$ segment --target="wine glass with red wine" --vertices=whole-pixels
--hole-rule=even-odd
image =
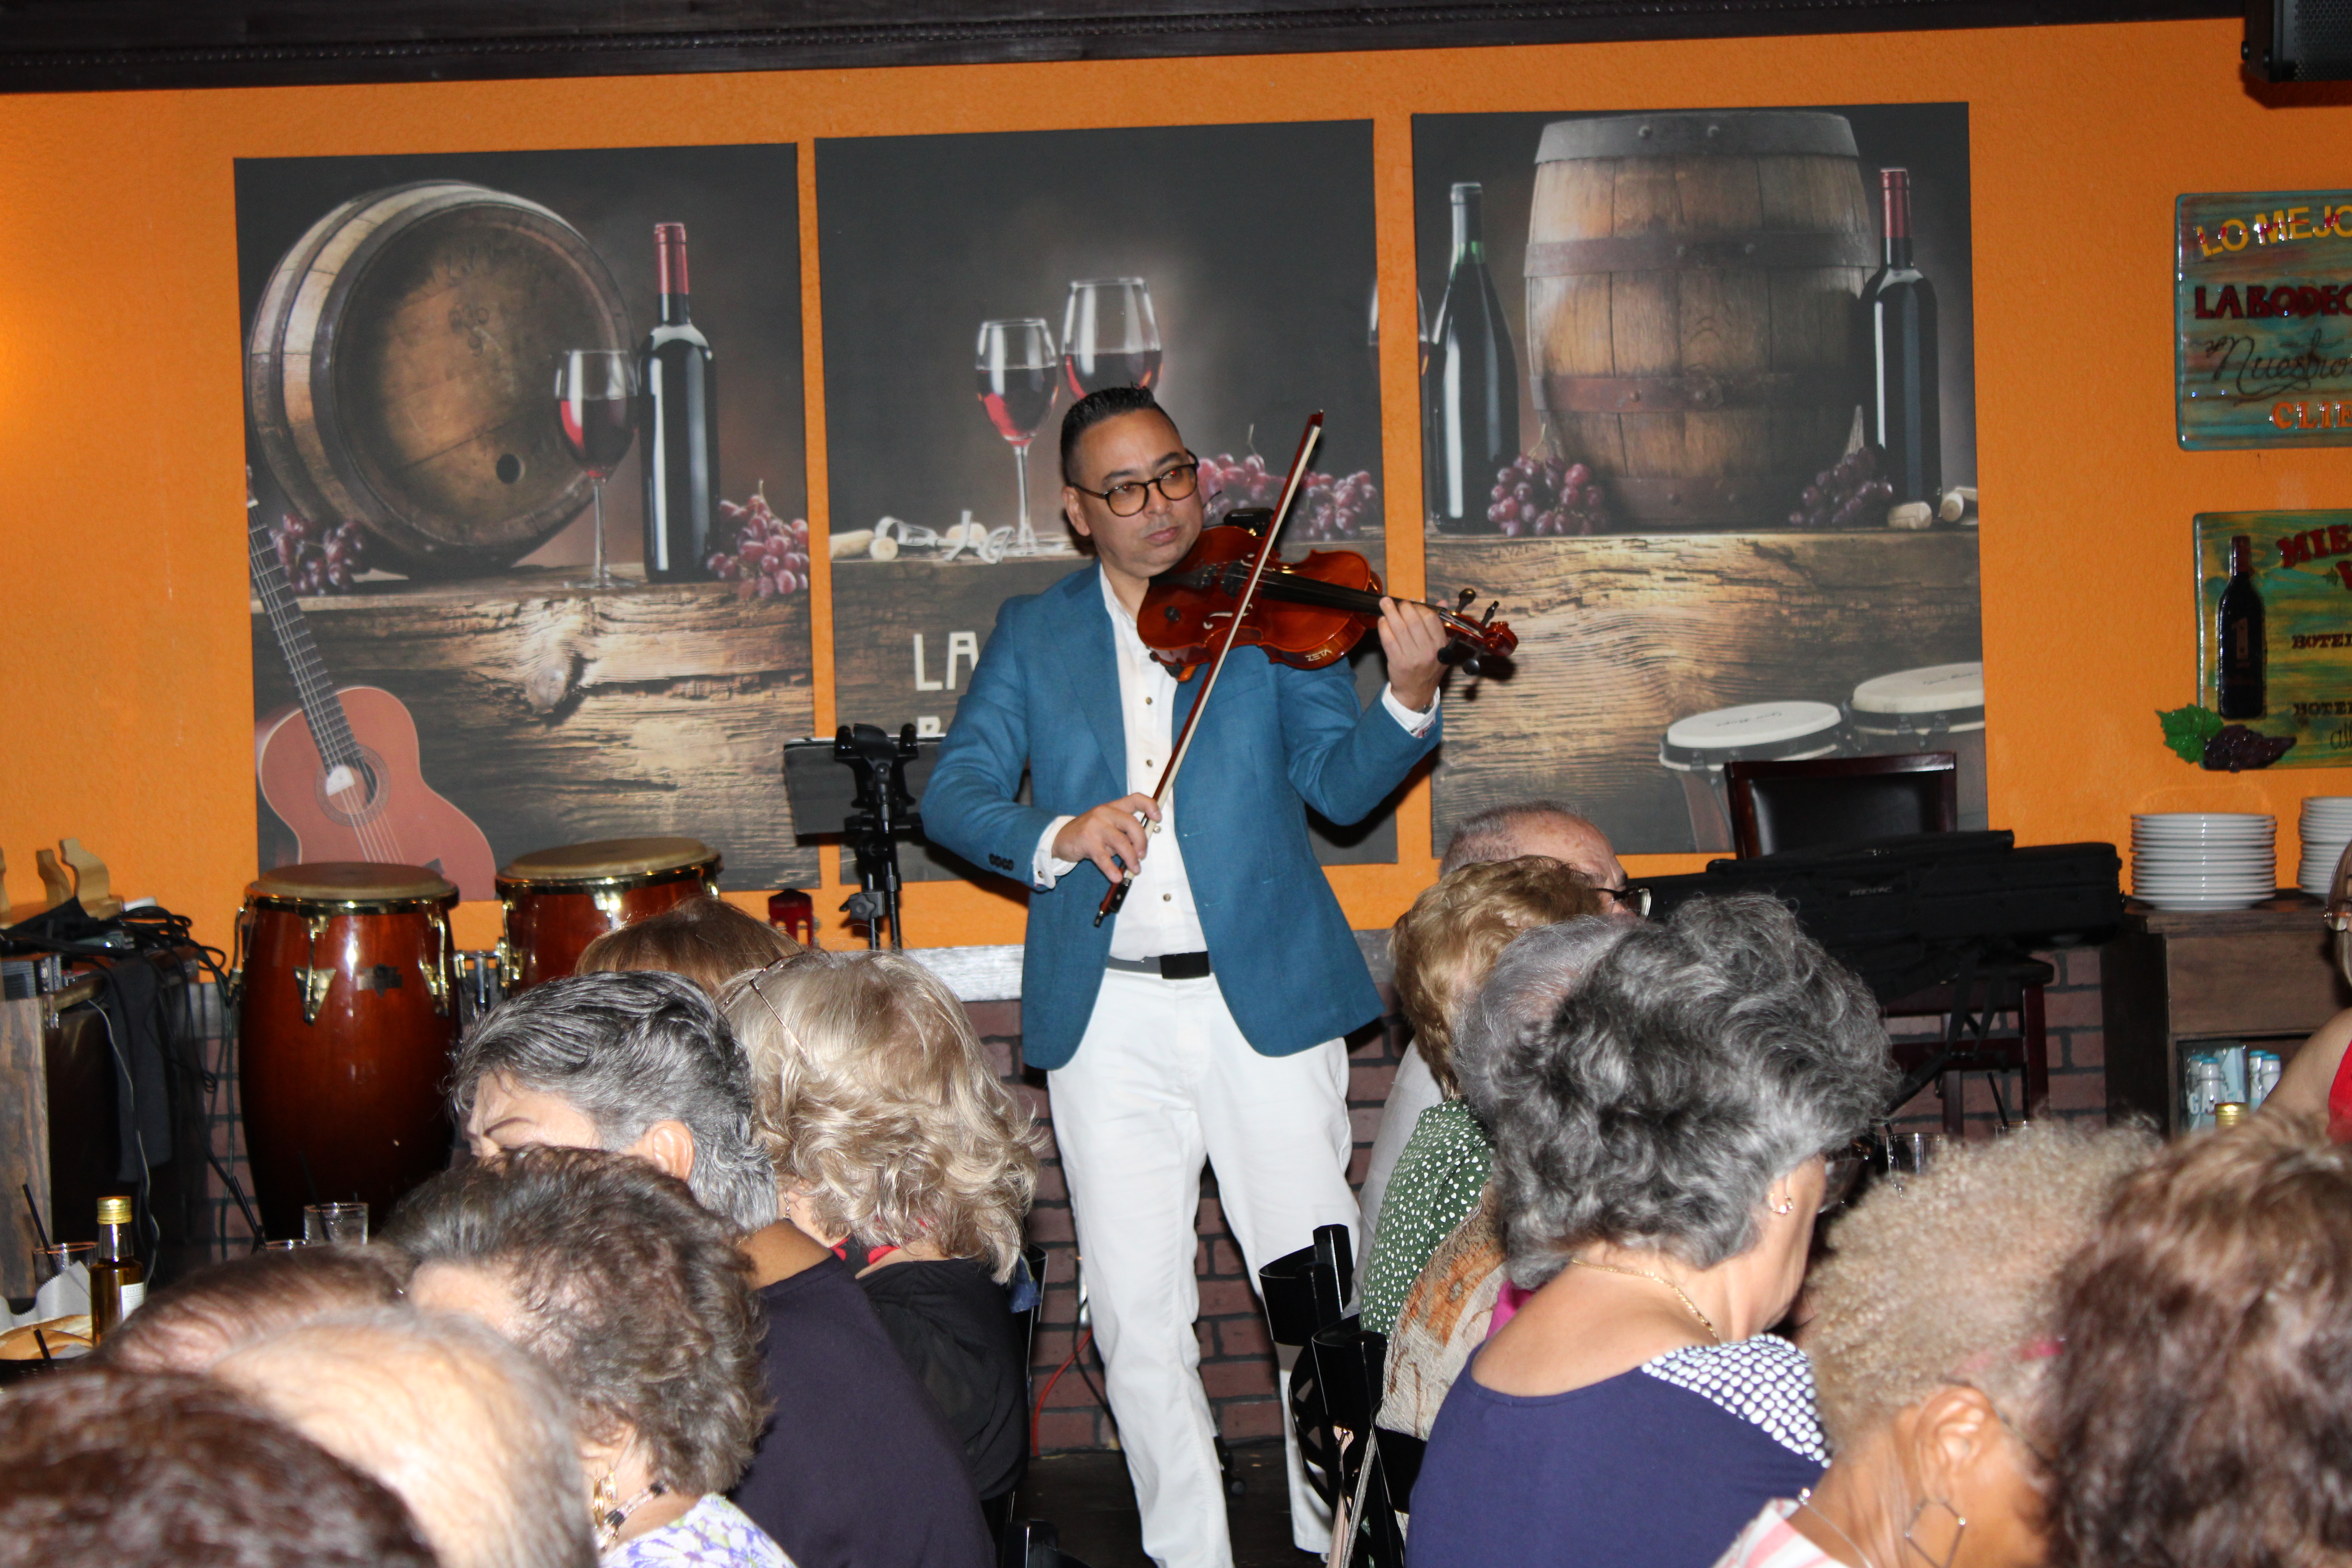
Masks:
[[[1037,551],[1037,540],[1031,524],[1026,471],[1027,450],[1057,400],[1059,363],[1049,325],[1043,318],[988,320],[981,324],[976,353],[978,394],[984,410],[1001,436],[1012,445],[1015,458],[1019,513],[1012,553],[1031,554]]]
[[[555,389],[558,420],[567,447],[591,480],[594,516],[593,568],[590,579],[570,585],[604,589],[615,585],[607,563],[601,490],[627,453],[635,435],[638,374],[635,353],[625,350],[573,350],[561,359]]]
[[[1107,386],[1155,387],[1161,368],[1161,342],[1148,285],[1140,277],[1073,281],[1069,287],[1063,330],[1064,374],[1074,400]]]

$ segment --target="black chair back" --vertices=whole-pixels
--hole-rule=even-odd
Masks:
[[[1304,1348],[1318,1331],[1339,1321],[1352,1289],[1352,1255],[1348,1226],[1335,1224],[1318,1228],[1313,1245],[1270,1261],[1259,1269],[1261,1295],[1265,1304],[1271,1336],[1277,1344]]]
[[[1923,833],[1954,831],[1958,825],[1956,755],[1950,752],[1898,755],[1730,762],[1725,774],[1737,856],[1744,858]]]

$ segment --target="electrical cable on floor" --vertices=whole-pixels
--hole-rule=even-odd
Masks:
[[[1035,1457],[1039,1451],[1039,1430],[1044,1407],[1060,1376],[1071,1367],[1092,1340],[1094,1331],[1089,1327],[1076,1340],[1069,1355],[1047,1380],[1033,1409],[1031,1427],[1031,1456]]]

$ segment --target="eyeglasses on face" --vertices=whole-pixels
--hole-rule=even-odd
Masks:
[[[1148,479],[1126,481],[1099,492],[1073,484],[1072,488],[1103,501],[1112,515],[1124,518],[1138,515],[1148,506],[1150,491],[1156,487],[1165,500],[1174,503],[1192,497],[1197,489],[1199,463],[1190,461],[1174,465]]]
[[[1614,888],[1601,888],[1599,891],[1640,918],[1645,918],[1649,915],[1652,902],[1651,890],[1645,886],[1622,885]]]

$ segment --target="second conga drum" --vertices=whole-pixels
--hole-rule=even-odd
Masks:
[[[703,842],[688,837],[647,837],[599,841],[538,851],[518,858],[500,871],[496,882],[504,910],[503,956],[509,994],[572,973],[583,950],[596,937],[665,910],[687,900],[716,893],[720,860]]]
[[[278,868],[250,884],[238,933],[245,956],[238,1030],[241,1103],[255,1191],[267,1233],[281,1237],[299,1237],[305,1203],[360,1199],[382,1225],[397,1197],[447,1163],[451,1135],[442,1089],[457,1030],[448,912],[458,898],[456,887],[428,869],[383,863],[324,862]]]

